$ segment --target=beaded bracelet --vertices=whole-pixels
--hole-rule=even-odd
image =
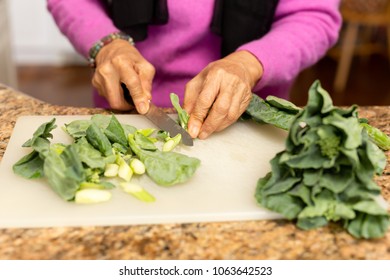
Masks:
[[[107,45],[113,41],[117,39],[120,39],[128,41],[131,45],[134,45],[134,41],[132,37],[122,32],[116,32],[108,35],[104,37],[93,45],[94,46],[90,48],[88,60],[89,64],[92,68],[96,68],[96,64],[95,60],[98,53],[103,47]]]

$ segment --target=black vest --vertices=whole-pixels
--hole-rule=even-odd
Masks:
[[[270,29],[274,16],[278,0],[215,0],[215,4],[212,22],[210,27],[213,32],[221,36],[222,43],[221,48],[221,57],[225,56],[230,53],[234,52],[238,47],[246,43],[264,36]],[[104,0],[107,5],[108,11],[114,23],[117,28],[133,37],[134,41],[143,41],[147,36],[147,28],[149,24],[164,24],[168,22],[169,18],[169,13],[167,5],[167,0]]]

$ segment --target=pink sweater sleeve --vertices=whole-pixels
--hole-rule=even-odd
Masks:
[[[280,0],[275,15],[275,19],[270,32],[260,39],[248,43],[240,47],[239,50],[245,50],[249,51],[257,57],[262,64],[264,69],[264,75],[252,91],[256,92],[264,88],[271,88],[275,86],[291,83],[301,70],[312,65],[318,61],[337,40],[341,23],[341,16],[339,12],[339,8],[340,0],[318,0],[314,1],[302,0]]]
[[[100,0],[47,0],[47,6],[55,21],[61,31],[70,41],[78,52],[87,58],[89,50],[98,40],[111,33],[118,31],[108,16],[104,7]]]

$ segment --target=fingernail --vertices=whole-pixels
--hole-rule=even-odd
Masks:
[[[144,114],[147,113],[147,104],[146,106],[145,102],[140,102],[139,105],[139,112],[140,114]]]
[[[198,128],[200,127],[196,125],[192,125],[190,128],[189,132],[192,137],[195,138],[198,136],[200,128]]]

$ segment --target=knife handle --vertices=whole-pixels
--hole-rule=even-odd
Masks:
[[[128,104],[133,105],[131,106],[135,106],[135,105],[132,98],[130,94],[130,92],[124,83],[121,83],[121,85],[123,92],[124,98]]]

